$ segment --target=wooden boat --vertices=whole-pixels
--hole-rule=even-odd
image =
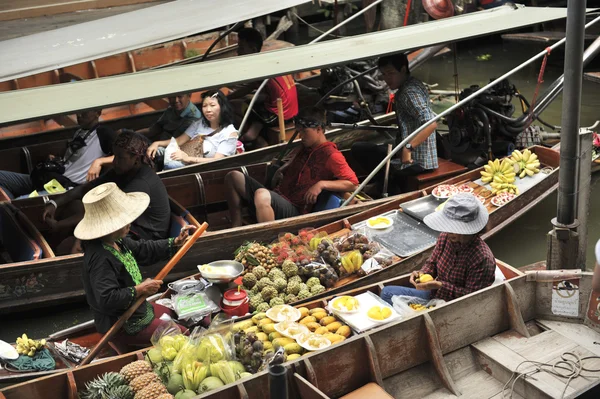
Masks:
[[[600,340],[600,314],[597,309],[600,293],[591,290],[592,272],[564,271],[533,272],[508,279],[504,283],[492,286],[405,319],[400,320],[352,337],[323,351],[312,353],[286,364],[289,399],[388,397],[402,398],[407,397],[431,398],[460,396],[466,398],[499,397],[506,394],[519,398],[540,397],[544,398],[577,397],[587,392],[591,395],[598,387],[598,367],[600,351],[595,343]],[[27,397],[32,399],[48,397],[50,393],[57,397],[74,398],[85,383],[107,371],[117,371],[125,365],[143,357],[143,350],[6,388],[0,392],[7,399]],[[269,373],[264,371],[199,396],[203,398],[269,398]],[[551,372],[553,366],[559,372],[562,359],[577,362],[577,357],[588,371],[563,378]]]
[[[91,349],[97,344],[102,337],[102,335],[96,332],[93,321],[91,321],[54,333],[47,338],[48,348],[56,362],[56,369],[51,371],[43,372],[18,372],[4,368],[0,370],[0,383],[14,383],[40,377],[46,375],[54,374],[63,372],[67,370],[72,370],[78,367],[76,363],[60,355],[55,346],[55,345],[67,339],[72,342]],[[379,295],[381,292],[382,287],[390,285],[402,285],[406,286],[410,285],[409,280],[410,275],[407,274],[384,281],[384,282],[372,284],[348,291],[343,293],[345,295],[357,295],[369,291]],[[524,273],[497,259],[497,266],[507,280],[524,274]],[[311,299],[296,304],[295,307],[306,307],[310,309],[318,307],[325,307],[328,301],[337,295],[330,295],[326,297],[318,300]],[[99,355],[97,359],[104,359],[120,355],[111,346],[106,346]],[[169,289],[159,297],[161,298],[170,297],[173,292]],[[150,300],[158,299],[155,297]]]
[[[600,72],[588,72],[584,73],[584,79],[595,83],[600,83]]]
[[[433,187],[427,189],[384,199],[351,205],[347,207],[318,212],[282,220],[208,232],[200,238],[184,259],[176,266],[171,275],[174,279],[189,275],[198,265],[221,259],[230,259],[236,249],[246,241],[271,242],[282,232],[295,232],[303,228],[325,226],[321,229],[331,234],[347,232],[350,225],[380,214],[398,209],[402,204],[429,196]],[[67,300],[72,301],[84,299],[79,274],[80,254],[28,262],[16,263],[0,266],[0,286],[11,287],[16,279],[26,278],[32,274],[52,272],[53,278],[41,290],[16,298],[7,294],[0,303],[0,314],[17,311],[31,307],[52,306]],[[532,147],[544,166],[555,168],[548,176],[503,207],[491,210],[490,220],[483,236],[489,238],[515,220],[556,189],[558,178],[559,153],[543,147]],[[432,250],[433,245],[409,257],[402,259],[394,265],[361,278],[353,277],[341,280],[337,286],[325,292],[322,296],[389,278],[419,267]],[[193,202],[198,198],[202,199],[200,210],[212,214],[211,209],[215,211],[213,218],[208,217],[209,224],[222,217],[224,209],[217,206],[214,200],[204,194],[218,191],[196,189],[197,175],[188,175],[179,180],[173,180],[174,184],[181,184],[186,191],[180,191],[181,197],[175,196],[175,200],[183,200],[183,206],[194,211]],[[36,206],[20,208],[38,228],[42,227],[38,215],[42,213],[39,201]],[[478,180],[480,173],[480,168],[444,181],[448,184]],[[214,181],[214,187],[221,185],[226,171],[217,171],[200,179],[205,183]],[[159,265],[144,269],[145,275],[154,275]],[[200,222],[206,220],[195,212]],[[349,216],[359,212],[356,216]]]

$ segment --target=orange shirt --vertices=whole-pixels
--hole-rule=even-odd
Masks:
[[[280,76],[269,79],[269,80],[265,88],[265,91],[267,98],[264,104],[265,109],[274,114],[277,115],[277,99],[281,97],[283,107],[284,119],[287,120],[291,119],[297,115],[298,111],[298,100],[296,87],[292,75],[287,75],[285,76]]]

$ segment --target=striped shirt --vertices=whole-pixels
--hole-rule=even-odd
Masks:
[[[435,117],[435,113],[431,109],[429,101],[429,94],[425,85],[414,77],[410,76],[397,91],[394,99],[398,126],[400,134],[395,141],[397,145],[422,125]],[[432,133],[427,139],[418,146],[414,147],[412,153],[412,158],[414,162],[419,164],[425,169],[436,169],[438,166],[436,140],[435,133]],[[403,164],[402,169],[412,165],[410,164]]]

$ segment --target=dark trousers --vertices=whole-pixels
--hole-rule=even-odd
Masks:
[[[34,191],[34,187],[31,179],[29,175],[25,174],[8,171],[0,171],[0,186],[6,193],[10,198],[10,199],[14,199],[23,195],[29,194]]]
[[[352,157],[359,162],[366,171],[370,172],[376,168],[379,163],[387,156],[387,147],[383,145],[379,145],[367,142],[359,142],[353,144],[351,148]],[[414,164],[405,168],[401,168],[393,162],[390,166],[388,189],[389,195],[395,195],[408,191],[407,184],[407,178],[430,171],[425,169],[419,164]],[[374,179],[382,189],[385,175],[385,166],[376,175]]]

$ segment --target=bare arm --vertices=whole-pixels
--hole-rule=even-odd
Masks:
[[[156,152],[159,147],[166,147],[170,144],[170,139],[168,140],[156,141],[151,144],[148,148],[147,152],[148,156],[152,159],[154,159]],[[187,142],[191,139],[187,134],[181,134],[180,136],[176,138],[176,143],[177,141],[178,146],[181,146]]]
[[[106,157],[102,157],[97,159],[92,162],[92,164],[89,169],[87,174],[87,178],[86,178],[88,182],[96,179],[100,174],[101,170],[104,165],[110,164],[113,162],[114,156],[108,156]]]

